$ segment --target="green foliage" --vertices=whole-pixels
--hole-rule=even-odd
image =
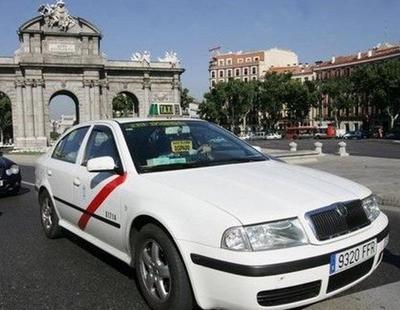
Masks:
[[[354,85],[354,91],[362,100],[361,104],[365,106],[375,106],[386,114],[390,118],[389,127],[393,128],[395,122],[400,116],[400,59],[395,59],[379,63],[366,65],[359,68],[352,73],[352,81]]]
[[[183,89],[182,89],[180,98],[181,100],[181,107],[182,109],[186,109],[189,108],[189,104],[193,103],[196,100],[191,96],[189,94],[189,89],[185,88]]]
[[[245,122],[245,118],[250,111],[254,106],[256,102],[256,90],[258,86],[256,82],[245,82],[237,80],[230,80],[227,82],[220,82],[209,92],[204,95],[205,100],[199,107],[199,112],[202,118],[209,120],[228,127],[233,131],[241,122]]]
[[[262,126],[270,128],[275,126],[283,117],[283,111],[287,109],[289,115],[296,119],[300,119],[306,117],[311,106],[315,103],[317,98],[314,84],[310,83],[304,83],[291,79],[291,74],[284,74],[268,73],[262,81],[256,81],[246,82],[238,80],[230,80],[226,82],[217,83],[216,86],[204,95],[205,100],[199,107],[201,117],[225,126],[233,130],[240,125],[245,129],[250,116],[259,119]]]
[[[55,141],[56,140],[60,137],[60,134],[57,132],[54,131],[50,132],[50,139]]]
[[[137,103],[136,98],[128,94],[124,93],[120,93],[114,98],[112,103],[113,109],[113,117],[128,117],[132,116],[133,112],[135,112],[134,109],[137,108]]]

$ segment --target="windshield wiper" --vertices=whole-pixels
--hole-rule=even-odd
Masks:
[[[142,167],[143,172],[154,172],[161,171],[176,170],[183,169],[194,168],[203,166],[203,163],[201,162],[199,163],[178,163],[161,165],[149,167]]]

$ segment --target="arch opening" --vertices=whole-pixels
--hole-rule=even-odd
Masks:
[[[137,97],[133,94],[129,92],[120,92],[113,98],[112,105],[112,109],[113,109],[112,113],[114,118],[131,117],[139,117],[139,102]]]
[[[13,143],[13,128],[12,111],[12,107],[10,98],[4,93],[0,91],[0,146],[5,146],[14,144]]]
[[[76,96],[72,93],[68,91],[59,91],[52,95],[49,102],[49,111],[50,133],[50,139],[55,140],[68,129],[73,126],[79,123],[79,102]]]

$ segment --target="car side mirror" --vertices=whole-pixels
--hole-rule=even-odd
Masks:
[[[87,161],[87,171],[90,172],[113,172],[116,170],[116,166],[115,162],[113,158],[109,156],[106,156],[102,157],[94,158]]]

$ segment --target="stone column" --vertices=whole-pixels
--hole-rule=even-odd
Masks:
[[[181,85],[180,81],[179,74],[174,74],[172,86],[173,92],[173,99],[174,103],[176,103],[180,104],[180,93]]]
[[[26,136],[25,127],[25,121],[23,101],[23,88],[25,85],[23,80],[16,80],[15,84],[16,86],[16,119],[13,119],[14,128],[18,129],[14,132],[14,139],[17,147],[24,147],[25,142],[24,140]]]
[[[35,125],[35,131],[37,139],[37,143],[38,147],[43,148],[47,146],[46,126],[45,119],[44,95],[43,92],[44,85],[45,85],[43,80],[39,79],[40,80],[36,80],[36,89],[35,87],[36,92],[34,109]]]
[[[93,99],[94,115],[94,119],[101,119],[101,115],[100,100],[100,82],[98,81],[94,81],[93,88]]]
[[[112,118],[112,106],[111,109],[111,116],[110,113],[108,98],[109,94],[108,93],[109,89],[108,85],[108,81],[104,79],[100,81],[101,85],[101,98],[100,96],[101,102],[101,118],[104,119]]]
[[[33,108],[33,93],[32,95],[33,80],[26,80],[25,83],[24,107],[24,111],[25,111],[24,115],[25,129],[25,136],[28,138],[26,139],[35,137],[34,119]]]
[[[90,80],[85,80],[83,81],[85,100],[84,104],[85,106],[84,111],[85,109],[85,113],[84,117],[82,114],[81,118],[81,121],[87,121],[91,119],[91,113],[92,115],[91,109],[90,90],[92,84]]]
[[[150,101],[151,93],[151,82],[150,78],[149,73],[145,73],[144,76],[143,84],[144,96],[144,102],[140,103],[139,101],[139,117],[146,117],[148,116],[151,103]]]

